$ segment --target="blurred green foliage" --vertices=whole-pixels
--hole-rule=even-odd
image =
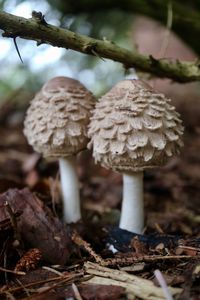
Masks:
[[[78,79],[98,96],[111,87],[114,83],[123,78],[125,70],[121,64],[111,61],[78,53],[74,51],[63,49],[52,51],[52,46],[44,45],[37,47],[35,41],[28,41],[17,39],[18,47],[24,63],[21,63],[13,43],[12,39],[7,39],[0,37],[0,45],[4,50],[0,56],[1,71],[0,74],[0,97],[2,98],[12,90],[17,88],[22,87],[33,92],[37,91],[44,82],[50,78],[60,75],[68,76]],[[0,8],[7,12],[26,17],[31,17],[31,11],[34,10],[40,11],[45,14],[45,18],[48,23],[63,27],[77,32],[97,38],[110,40],[126,48],[130,49],[133,47],[129,32],[131,29],[134,15],[115,10],[106,12],[99,12],[91,14],[79,14],[78,16],[63,13],[55,7],[55,1],[51,1],[51,5],[48,1],[40,1],[0,0]]]

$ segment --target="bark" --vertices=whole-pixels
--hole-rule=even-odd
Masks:
[[[60,28],[46,23],[42,15],[38,14],[29,19],[12,15],[5,12],[0,12],[0,29],[4,30],[3,36],[16,39],[18,37],[30,40],[35,40],[39,45],[43,43],[58,47],[74,50],[83,53],[103,58],[107,58],[122,63],[127,68],[133,67],[139,70],[153,74],[159,77],[170,78],[178,82],[183,82],[200,81],[200,66],[199,62],[189,62],[179,61],[173,62],[169,60],[158,60],[150,56],[142,55],[136,51],[131,51],[116,45],[113,42],[105,40],[99,40],[70,31],[66,29]]]
[[[15,189],[11,189],[0,195],[0,224],[8,224],[9,216],[5,208],[5,203],[7,202],[11,208],[13,213],[17,217],[16,221],[17,225],[14,229],[16,235],[16,231],[20,235],[23,242],[26,246],[39,249],[42,254],[44,260],[52,264],[65,264],[69,257],[71,247],[71,243],[64,225],[60,222],[58,218],[54,217],[50,209],[38,198],[34,195],[26,188],[21,190]]]
[[[140,14],[145,15],[151,17],[156,20],[159,21],[165,25],[167,21],[167,9],[168,1],[158,0],[121,0],[117,1],[113,0],[104,0],[100,1],[88,0],[78,0],[58,1],[48,0],[52,5],[57,7],[62,12],[67,14],[71,13],[76,14],[85,12],[88,13],[93,13],[105,10],[109,10],[118,9],[129,13]],[[172,0],[173,16],[173,25],[172,30],[180,36],[196,53],[200,54],[200,44],[199,40],[200,32],[200,10],[199,12],[200,5],[197,0],[188,1]]]

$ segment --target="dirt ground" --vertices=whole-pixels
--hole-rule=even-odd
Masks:
[[[195,101],[186,99],[187,105],[179,106],[186,128],[184,138],[185,145],[180,157],[173,158],[164,168],[157,169],[146,172],[144,177],[146,230],[143,235],[137,236],[118,229],[118,222],[120,213],[122,182],[121,175],[94,165],[90,152],[81,153],[78,158],[78,172],[81,184],[81,193],[83,216],[83,221],[78,224],[67,226],[63,225],[61,216],[62,208],[59,183],[58,162],[46,161],[29,147],[23,134],[23,121],[25,108],[8,103],[1,104],[0,115],[0,299],[34,299],[39,300],[48,299],[138,299],[200,299],[200,208],[199,204],[200,190],[200,115]],[[119,251],[115,254],[108,248],[108,244],[113,246]]]

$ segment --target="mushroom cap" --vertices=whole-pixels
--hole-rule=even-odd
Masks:
[[[86,148],[88,141],[87,128],[93,107],[95,103],[95,98],[91,92],[86,89],[79,81],[65,77],[55,77],[47,82],[37,94],[32,101],[27,111],[24,123],[24,133],[28,140],[29,144],[33,146],[34,150],[42,154],[46,157],[66,157],[77,153],[85,148]]]
[[[175,107],[170,104],[171,100],[167,98],[162,94],[155,91],[147,84],[140,80],[123,80],[117,84],[97,102],[89,127],[88,135],[91,139],[88,148],[93,148],[93,154],[95,161],[100,163],[104,167],[113,169],[122,172],[135,172],[162,165],[172,156],[179,153],[180,148],[183,144],[181,138],[183,130],[182,122],[179,117],[179,113],[175,112]]]

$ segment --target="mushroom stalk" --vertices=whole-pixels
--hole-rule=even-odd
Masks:
[[[68,223],[76,222],[81,219],[80,200],[79,187],[79,183],[75,165],[76,165],[74,156],[68,156],[70,157],[63,158],[59,158],[60,175],[63,199],[63,210],[64,220],[67,224]]]
[[[123,176],[123,195],[121,215],[120,222],[120,228],[136,233],[141,234],[144,228],[144,219],[143,196],[143,172],[135,172],[130,174],[124,173]]]

